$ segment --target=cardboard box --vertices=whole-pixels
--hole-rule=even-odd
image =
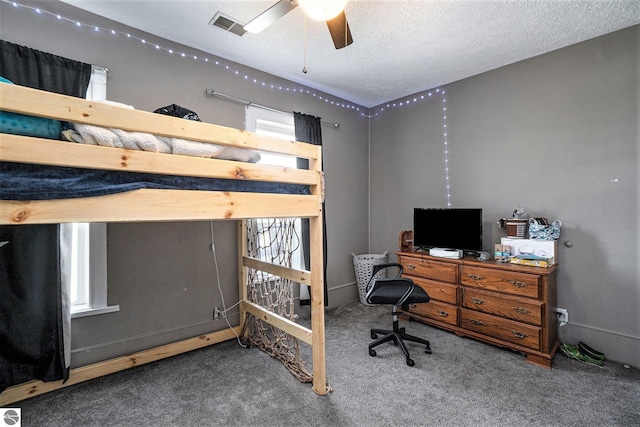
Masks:
[[[550,266],[555,264],[558,259],[558,240],[518,239],[503,237],[501,240],[501,244],[511,246],[511,256],[515,257],[519,255],[534,255],[540,257],[546,258]]]
[[[511,248],[509,245],[495,244],[494,257],[495,261],[498,262],[509,262],[509,258],[511,257]]]

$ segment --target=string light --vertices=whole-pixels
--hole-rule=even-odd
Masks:
[[[447,112],[445,92],[444,90],[440,90],[442,97],[442,115],[443,137],[444,154],[445,170],[445,179],[447,202],[447,207],[451,207],[451,186],[449,178],[449,147],[448,140],[447,117]]]
[[[177,52],[172,49],[164,47],[158,44],[153,44],[149,43],[144,39],[131,34],[112,29],[104,28],[99,26],[91,25],[65,17],[59,14],[50,12],[42,9],[18,3],[14,1],[6,0],[0,0],[4,3],[10,4],[16,8],[22,8],[30,10],[39,15],[48,15],[56,18],[57,20],[69,22],[79,28],[88,28],[92,30],[96,33],[104,33],[113,36],[123,36],[129,39],[137,40],[143,45],[149,45],[158,51],[163,51],[170,54],[174,54],[178,53],[180,57],[206,63],[214,64],[220,66],[245,80],[250,80],[248,75],[230,66],[219,61],[211,61],[207,58],[202,58],[195,55],[189,55],[184,52]],[[254,78],[250,81],[260,86],[276,90],[293,92],[307,95],[311,95],[320,99],[324,99],[319,95],[311,91],[300,88],[292,88],[261,81]],[[331,104],[339,107],[354,110],[362,113],[362,108],[357,105],[344,102],[335,101]]]
[[[358,105],[335,100],[331,100],[311,90],[301,87],[289,87],[278,85],[252,78],[243,72],[219,61],[193,55],[188,55],[184,52],[177,52],[170,48],[166,48],[158,44],[149,43],[144,39],[128,33],[113,29],[88,24],[68,18],[57,13],[53,13],[43,9],[31,6],[21,4],[11,0],[0,0],[1,2],[9,4],[16,8],[21,8],[30,10],[41,16],[50,16],[60,21],[67,22],[79,28],[86,28],[100,34],[107,34],[111,36],[123,36],[129,39],[136,40],[142,45],[149,45],[157,51],[162,51],[171,55],[177,54],[182,58],[199,61],[221,67],[235,75],[256,85],[274,90],[290,92],[311,96],[333,106],[358,111],[362,117],[370,119],[379,115],[388,109],[395,108],[399,108],[423,101],[428,98],[432,98],[433,91],[420,95],[414,95],[408,99],[381,107],[374,114],[369,114]],[[436,88],[435,93],[444,95],[444,91]],[[442,123],[446,128],[446,121]]]
[[[447,111],[445,91],[441,89],[430,90],[419,95],[413,95],[404,100],[386,104],[378,108],[373,114],[368,114],[357,105],[332,100],[307,89],[299,87],[288,87],[261,81],[255,78],[251,78],[246,74],[232,67],[217,60],[211,61],[207,58],[202,58],[195,55],[188,55],[183,52],[179,52],[180,57],[211,64],[221,67],[235,75],[262,87],[269,88],[274,90],[291,92],[304,95],[309,95],[337,107],[358,111],[362,117],[369,119],[376,117],[389,109],[406,107],[440,95],[442,105],[442,131],[444,158],[444,167],[447,203],[447,207],[451,207],[451,188],[449,172],[449,144],[447,126]],[[24,5],[11,0],[0,0],[17,8],[28,9],[41,16],[51,16],[58,20],[67,22],[79,28],[87,28],[96,33],[107,34],[114,36],[124,36],[129,39],[136,40],[142,44],[151,46],[158,51],[163,51],[172,55],[176,53],[173,49],[166,48],[158,44],[148,43],[145,39],[120,31],[87,24],[35,7]]]
[[[388,109],[397,108],[412,105],[419,102],[433,98],[435,96],[440,96],[441,102],[443,151],[444,163],[445,188],[447,200],[447,207],[452,207],[451,196],[451,186],[449,172],[449,145],[447,123],[447,109],[445,93],[444,89],[437,88],[437,89],[428,91],[421,94],[415,94],[406,99],[386,104],[378,108],[374,113],[364,116],[368,118],[373,118],[378,116]]]

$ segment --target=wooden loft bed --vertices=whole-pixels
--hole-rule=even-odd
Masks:
[[[239,245],[239,271],[240,325],[249,313],[311,345],[313,369],[312,389],[321,396],[328,393],[325,359],[322,214],[323,182],[320,147],[300,142],[288,142],[240,130],[111,105],[8,84],[0,84],[0,110],[33,116],[185,139],[296,156],[309,159],[309,170],[299,170],[259,164],[121,149],[9,134],[0,134],[0,162],[70,167],[75,168],[189,177],[222,178],[228,180],[296,184],[308,187],[307,194],[287,194],[235,191],[213,191],[146,188],[100,196],[50,200],[0,200],[0,225],[44,224],[48,223],[217,220],[242,220],[252,218],[293,217],[310,218],[310,271],[302,271],[266,263],[247,256],[245,238]],[[0,396],[0,406],[80,382],[234,338],[234,331],[228,329],[71,370],[67,383],[33,381],[8,388]],[[311,303],[311,328],[306,328],[246,300],[246,274],[250,267],[310,285]],[[236,326],[235,333],[240,333],[241,326]],[[240,225],[239,238],[245,229]]]

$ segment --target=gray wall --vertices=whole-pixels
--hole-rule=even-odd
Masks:
[[[638,128],[639,51],[640,29],[634,27],[447,85],[446,94],[451,199],[453,207],[482,207],[484,211],[484,248],[489,251],[506,234],[496,226],[496,219],[510,216],[515,207],[525,207],[531,215],[563,220],[559,255],[558,305],[569,310],[569,324],[560,330],[567,343],[582,340],[605,353],[610,359],[640,366],[640,300],[638,264],[639,187]],[[371,248],[373,252],[396,251],[398,231],[412,229],[412,207],[446,207],[442,115],[439,96],[378,115],[371,123]],[[568,241],[574,244],[569,248],[563,244]]]
[[[0,2],[0,37],[11,42],[108,68],[108,98],[147,111],[175,103],[196,111],[203,121],[244,129],[244,107],[221,99],[204,97],[204,89],[211,88],[241,98],[286,111],[299,111],[321,117],[323,121],[340,123],[340,128],[323,127],[324,166],[326,177],[326,213],[328,237],[328,267],[329,305],[334,307],[357,299],[351,253],[367,250],[367,191],[368,174],[368,120],[355,110],[332,106],[309,96],[281,92],[252,84],[222,67],[158,51],[151,45],[155,43],[192,55],[202,56],[202,52],[191,50],[86,13],[61,3],[52,1],[25,2],[82,22],[132,33],[147,39],[147,46],[127,38],[76,28],[73,24]],[[73,348],[72,365],[77,366],[226,327],[222,321],[211,321],[213,307],[221,305],[210,245],[210,231],[208,222],[175,223],[109,224],[108,229],[108,270],[109,304],[120,304],[120,312],[78,319],[72,322]],[[236,222],[215,222],[214,229],[221,284],[227,306],[237,302]],[[259,80],[297,89],[301,86],[227,61],[230,66]]]
[[[570,324],[561,330],[568,343],[582,340],[606,353],[611,359],[640,366],[640,302],[638,263],[640,216],[638,212],[638,138],[640,31],[634,27],[445,86],[446,96],[452,206],[484,208],[485,250],[504,235],[494,222],[521,205],[534,215],[563,220],[561,242],[572,241],[573,247],[559,246],[558,305],[569,309]],[[252,85],[218,67],[169,55],[128,40],[84,30],[0,2],[0,37],[6,40],[109,68],[109,98],[148,111],[174,102],[197,112],[204,121],[243,128],[244,107],[202,95],[206,87],[283,110],[307,112],[341,124],[340,129],[323,128],[327,200],[329,302],[332,307],[357,299],[350,253],[396,251],[399,231],[412,228],[412,208],[419,206],[446,207],[443,151],[442,96],[386,110],[368,121],[355,111],[331,106],[310,97],[282,93]],[[221,328],[222,324],[210,321],[212,307],[221,305],[212,262],[208,223],[109,224],[109,302],[122,306],[118,313],[73,320],[73,362],[76,366]],[[214,228],[222,286],[228,305],[237,300],[235,223],[216,222]],[[70,18],[118,30],[134,31],[54,1],[30,2]],[[293,86],[291,82],[229,63],[262,80]],[[147,41],[199,55],[202,54],[144,34]]]

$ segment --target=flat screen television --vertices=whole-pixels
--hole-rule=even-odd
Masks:
[[[414,208],[413,245],[419,247],[423,249],[437,248],[456,249],[466,251],[482,251],[483,239],[482,208],[448,208],[444,209],[428,208]]]

